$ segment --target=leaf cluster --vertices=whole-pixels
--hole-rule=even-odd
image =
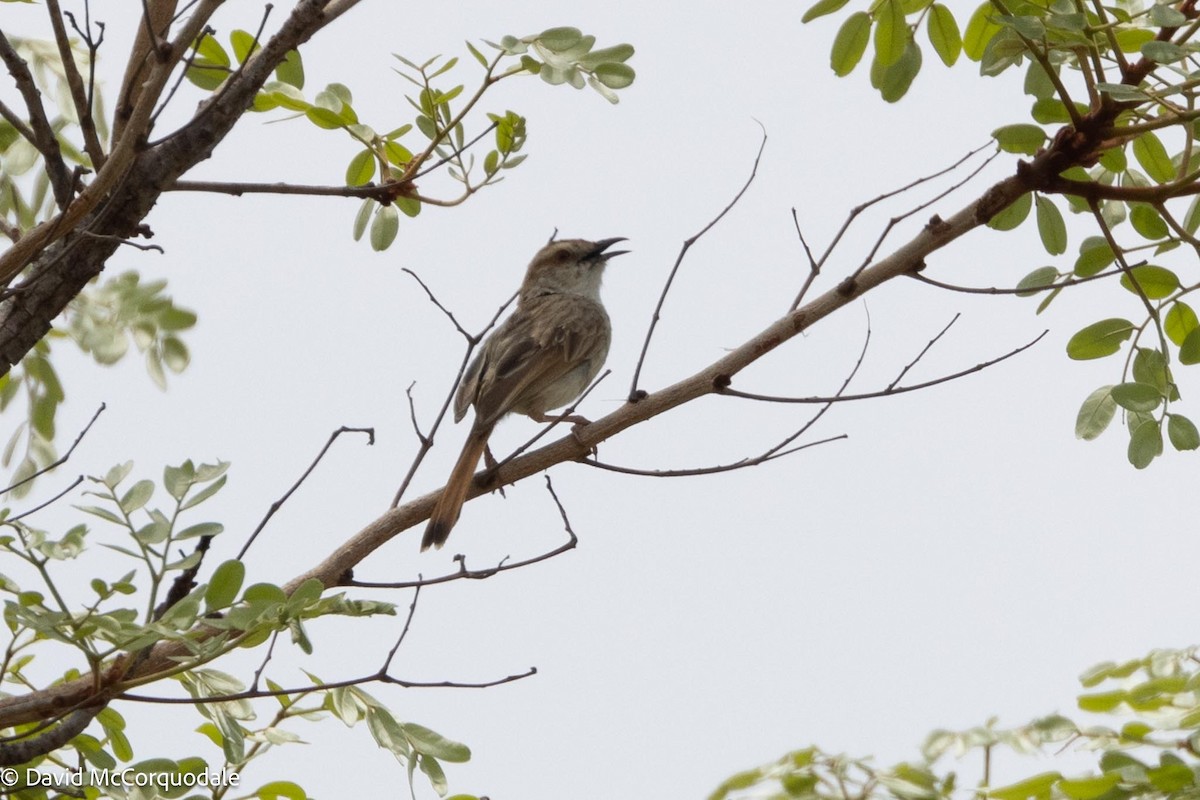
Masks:
[[[1162,650],[1121,663],[1107,662],[1089,669],[1080,679],[1085,691],[1076,698],[1079,711],[1129,719],[1118,726],[1081,723],[1056,713],[1013,729],[998,728],[995,721],[963,731],[937,730],[929,735],[921,748],[922,759],[883,768],[866,759],[831,754],[814,747],[789,753],[775,762],[731,776],[710,796],[710,800],[730,800],[753,797],[774,800],[945,800],[970,797],[981,800],[1190,800],[1200,794],[1200,662],[1196,649]],[[1011,782],[998,781],[990,773],[991,751],[1002,747],[1022,755],[1057,753],[1071,747],[1096,754],[1093,770],[1068,776],[1056,771],[1045,771]],[[941,766],[946,755],[962,758],[975,754],[985,766],[979,788],[960,787],[958,774]]]

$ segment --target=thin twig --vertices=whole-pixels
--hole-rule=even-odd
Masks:
[[[38,90],[26,62],[16,51],[5,34],[0,30],[0,56],[23,98],[29,114],[29,126],[35,137],[31,140],[44,159],[47,174],[54,192],[55,200],[60,209],[65,209],[74,196],[74,185],[70,171],[66,165],[55,133],[49,121]]]
[[[509,297],[497,310],[483,330],[477,334],[471,334],[459,323],[453,314],[442,304],[419,276],[411,270],[404,267],[403,271],[409,274],[423,289],[431,302],[442,312],[455,328],[468,342],[457,373],[427,434],[420,432],[414,411],[412,421],[420,443],[420,447],[394,496],[391,507],[397,507],[428,452],[433,447],[436,434],[444,420],[454,400],[455,395],[476,348],[484,335],[494,327],[502,314],[517,297],[517,292]],[[411,385],[409,389],[410,411],[412,406]]]
[[[749,188],[755,178],[767,140],[767,135],[764,127],[759,148],[753,162],[750,174],[742,187],[725,207],[697,233],[685,240],[660,294],[650,321],[640,354],[633,373],[628,402],[637,402],[644,394],[638,387],[640,376],[656,326],[661,318],[662,309],[677,273],[690,248],[729,213]]]
[[[1122,273],[1119,269],[1109,271],[1102,272],[1092,276],[1057,280],[1053,283],[1042,286],[1024,288],[970,287],[943,282],[930,278],[922,273],[910,273],[909,278],[946,290],[969,294],[1001,295],[1006,294],[1033,294],[1078,285],[1105,278]]]
[[[765,402],[811,404],[821,404],[831,402],[844,402],[880,398],[920,390],[958,379],[967,375],[975,373],[1013,357],[1035,345],[1048,334],[1048,329],[1031,341],[1005,354],[960,371],[927,381],[908,386],[891,388],[873,392],[826,397],[786,397],[766,395],[744,392],[730,388],[723,389],[718,393],[729,396]]]
[[[89,431],[100,415],[106,409],[106,405],[102,402],[89,421],[80,432],[65,454],[57,460],[20,481],[0,491],[0,496],[11,491],[38,477],[51,471],[66,462],[71,456],[76,448]]]
[[[415,614],[420,593],[422,587],[418,585],[415,589],[403,627],[397,639],[388,653],[379,671],[380,674],[387,674],[391,664],[395,656],[408,633]]]
[[[84,140],[84,147],[94,167],[98,169],[103,163],[104,155],[92,117],[92,109],[68,38],[58,0],[46,0],[46,5],[67,83]]]
[[[992,146],[993,142],[989,139],[985,144],[971,150],[949,166],[930,174],[916,179],[901,187],[881,194],[854,207],[849,213],[817,262],[819,268],[823,267],[848,230],[859,216],[873,206],[951,172],[982,151]],[[801,299],[798,295],[790,310],[796,310]]]
[[[568,541],[557,547],[540,555],[519,561],[509,561],[507,557],[501,560],[496,566],[479,569],[468,569],[466,565],[466,557],[460,554],[453,557],[460,567],[457,572],[429,579],[420,578],[416,581],[382,582],[364,581],[352,578],[340,584],[347,587],[398,589],[428,586],[460,580],[484,580],[502,572],[518,569],[551,559],[574,549],[578,543],[578,539],[574,532],[568,527],[566,531],[569,537]]]
[[[961,316],[961,312],[955,314],[948,324],[934,337],[930,340],[911,362],[910,362],[902,369],[894,380],[888,385],[887,390],[891,390],[895,388],[903,378],[929,351],[950,329],[958,320]]]
[[[871,338],[869,315],[862,347],[854,365],[844,379],[834,398],[827,401],[822,408],[795,431],[757,456],[744,458],[732,463],[705,467],[668,470],[651,470],[614,465],[593,459],[584,459],[582,463],[605,470],[625,474],[653,477],[685,477],[723,473],[760,465],[817,445],[848,438],[843,434],[789,448],[789,445],[813,427],[833,405],[833,400],[842,395],[856,376],[864,362]]]
[[[365,433],[368,437],[368,446],[374,445],[374,428],[354,427],[343,426],[331,433],[329,438],[314,460],[290,488],[278,499],[272,503],[265,515],[236,556],[239,561],[243,558],[259,534],[273,516],[310,475],[325,455],[336,439],[344,433]]]
[[[177,704],[205,704],[298,694],[303,694],[376,682],[398,685],[407,688],[489,688],[521,680],[537,674],[535,666],[525,671],[486,681],[476,682],[442,681],[410,681],[386,675],[375,674],[294,688],[265,689],[199,697],[158,697],[127,693],[116,694],[114,698],[128,701],[168,705]]]
[[[821,265],[816,261],[800,227],[796,208],[792,206],[791,213],[796,232],[809,263],[809,271],[805,281],[789,309],[793,310],[800,305],[812,285],[820,273]]]
[[[962,179],[934,196],[899,215],[891,217],[877,238],[872,248],[857,269],[844,280],[842,284],[852,284],[857,278],[873,261],[880,248],[895,226],[916,213],[939,201],[968,183],[999,155],[1001,151],[997,149]]]
[[[3,519],[3,524],[9,524],[14,523],[39,511],[53,504],[71,491],[83,482],[84,478],[81,474],[64,489],[48,500],[20,514]]]

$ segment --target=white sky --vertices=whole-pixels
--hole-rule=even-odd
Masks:
[[[1178,611],[1194,604],[1194,587],[1171,569],[1200,555],[1178,498],[1191,496],[1195,461],[1171,452],[1142,473],[1125,464],[1123,431],[1086,444],[1073,439],[1075,410],[1094,387],[1118,380],[1118,362],[1068,363],[1064,342],[1088,321],[1137,312],[1137,300],[1112,284],[1069,293],[1036,318],[1034,301],[954,295],[899,280],[826,320],[737,379],[736,388],[801,395],[832,392],[855,361],[870,313],[873,340],[857,389],[880,389],[960,310],[961,321],[910,376],[915,382],[974,365],[1052,331],[1033,351],[982,373],[926,392],[833,408],[810,435],[850,437],[766,466],[713,477],[651,481],[563,465],[551,474],[582,542],[576,551],[528,570],[426,590],[394,673],[415,680],[486,680],[538,666],[539,676],[489,691],[370,688],[402,718],[470,744],[473,761],[448,767],[451,790],[503,798],[703,797],[728,775],[811,743],[888,762],[910,758],[931,728],[973,726],[996,714],[1005,725],[1073,707],[1077,674],[1095,662],[1191,643]],[[826,58],[838,21],[800,25],[801,5],[614,1],[605,4],[461,3],[432,10],[367,1],[305,49],[309,96],[330,80],[352,87],[360,117],[382,132],[409,118],[391,55],[460,54],[463,42],[571,24],[597,36],[598,44],[634,43],[638,80],[614,108],[595,95],[524,79],[502,83],[482,107],[528,115],[530,158],[504,182],[451,212],[428,208],[384,254],[349,239],[356,200],[165,195],[148,220],[166,256],[121,250],[108,267],[169,278],[176,301],[199,311],[191,369],[160,394],[136,363],[100,370],[58,347],[69,398],[59,417],[66,438],[105,400],[110,408],[55,484],[133,458],[140,478],[186,458],[232,460],[231,483],[200,515],[226,523],[210,564],[229,557],[338,425],[376,426],[375,448],[346,437],[272,523],[248,556],[249,579],[282,582],[309,567],[386,508],[416,448],[403,391],[412,381],[422,422],[430,420],[460,359],[460,341],[401,267],[413,268],[468,326],[480,327],[518,283],[527,260],[556,226],[564,237],[628,236],[633,253],[612,263],[604,291],[615,328],[609,378],[580,409],[594,419],[622,404],[652,307],[680,244],[723,207],[746,178],[764,124],[770,137],[757,182],[727,219],[692,251],[667,306],[641,385],[653,391],[697,370],[770,323],[789,303],[806,271],[789,215],[794,205],[812,246],[823,248],[851,206],[950,164],[1003,124],[1025,121],[1029,104],[1012,78],[980,79],[973,63],[946,70],[927,48],[924,71],[907,99],[888,107],[869,88],[865,69],[839,81]],[[418,555],[419,529],[406,533],[358,568],[362,579],[399,580],[450,572],[460,551],[473,567],[538,554],[565,536],[540,477],[469,504],[445,551]],[[707,398],[602,445],[605,461],[649,468],[700,466],[754,455],[800,425],[810,410]],[[348,139],[298,121],[269,125],[252,116],[190,178],[338,184],[355,149]],[[250,770],[249,784],[290,777],[318,797],[403,788],[404,774],[367,735],[334,723],[292,726],[312,745],[285,747]],[[981,231],[930,259],[928,275],[968,285],[1010,285],[1047,259],[1031,226],[1010,234]],[[317,655],[303,664],[329,680],[374,669],[398,631],[403,617],[313,625]],[[201,721],[191,709],[120,707],[144,724],[132,732],[137,757],[218,754],[191,730]],[[824,292],[863,259],[885,218],[930,195],[928,190],[856,225],[816,288]],[[444,429],[412,496],[441,486],[466,429]],[[94,2],[115,44],[136,21],[133,2]],[[260,3],[229,3],[214,23],[223,32],[257,26]],[[985,189],[979,181],[894,234],[898,244],[933,212],[949,215]],[[5,6],[5,32],[25,32],[44,8]],[[536,430],[519,418],[497,432],[497,454]],[[104,51],[107,87],[115,88],[122,47]],[[281,659],[274,679],[299,685],[298,659]],[[1009,780],[1049,767],[1004,761]],[[173,110],[182,116],[200,96],[184,89]],[[466,82],[478,74],[468,56],[455,71]],[[1003,156],[988,174],[999,178],[1016,163]],[[249,680],[248,661],[220,665]],[[368,593],[407,606],[409,594]],[[974,4],[950,4],[963,22]],[[1087,231],[1073,226],[1070,255]],[[97,527],[93,544],[115,538]]]

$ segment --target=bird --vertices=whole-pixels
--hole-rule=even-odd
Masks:
[[[472,405],[476,414],[460,455],[434,507],[422,539],[421,550],[442,547],[458,519],[473,480],[475,470],[497,423],[509,413],[520,413],[542,423],[559,419],[546,412],[563,407],[579,397],[603,367],[611,341],[611,324],[600,297],[602,275],[609,259],[630,251],[608,249],[626,237],[617,237],[591,241],[579,239],[552,240],[540,249],[529,264],[520,287],[516,310],[488,337],[466,371],[455,397],[454,410],[455,422],[461,422]]]

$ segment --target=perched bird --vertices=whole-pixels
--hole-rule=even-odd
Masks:
[[[517,309],[489,336],[467,370],[455,399],[455,421],[462,421],[469,406],[475,406],[475,417],[463,449],[433,510],[422,540],[422,550],[442,546],[456,523],[489,438],[499,420],[513,411],[543,422],[556,419],[545,412],[568,405],[580,395],[600,371],[611,343],[611,323],[599,297],[602,275],[608,259],[629,251],[607,249],[625,237],[617,237],[594,242],[576,239],[549,242],[535,256],[528,267],[519,291]]]

